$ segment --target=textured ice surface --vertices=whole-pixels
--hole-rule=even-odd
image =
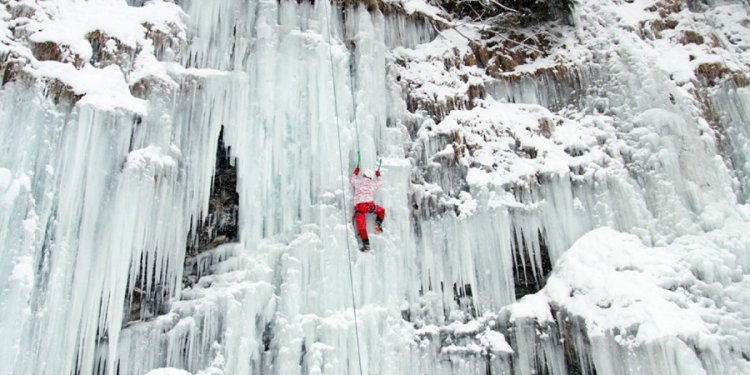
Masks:
[[[505,373],[720,374],[749,372],[750,293],[749,124],[750,95],[742,84],[750,60],[745,6],[718,2],[711,7],[674,1],[579,1],[572,14],[573,26],[558,25],[547,55],[494,75],[479,63],[469,38],[480,38],[480,27],[458,23],[429,2],[389,2],[392,11],[367,10],[363,5],[334,10],[327,2],[221,1],[62,1],[6,1],[0,9],[0,66],[10,78],[0,93],[0,374],[118,374],[356,374],[413,374]],[[208,205],[221,126],[238,172],[239,242],[221,245],[198,256],[195,285],[183,284],[186,247]],[[384,233],[372,237],[373,254],[359,255],[349,219],[351,193],[340,191],[360,149],[363,166],[371,169],[382,156],[385,182],[377,199],[388,209]],[[152,318],[132,321],[131,306],[146,308]],[[705,43],[681,41],[689,30],[699,34]],[[351,292],[358,308],[359,356]],[[727,72],[703,64],[726,64]],[[346,252],[351,250],[353,285]]]

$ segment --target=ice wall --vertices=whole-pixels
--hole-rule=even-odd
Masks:
[[[2,373],[24,374],[97,373],[144,374],[155,368],[171,367],[204,374],[295,373],[370,374],[549,373],[740,373],[748,369],[748,270],[750,266],[747,207],[747,96],[744,88],[729,84],[710,89],[716,124],[691,89],[701,78],[665,68],[657,44],[631,30],[650,3],[581,2],[573,13],[567,68],[553,73],[491,76],[469,57],[476,53],[467,40],[476,30],[447,28],[441,10],[421,2],[357,5],[276,1],[190,1],[176,5],[159,2],[53,2],[42,8],[20,3],[0,16],[28,34],[3,33],[5,61],[27,61],[27,65],[0,89],[0,240],[1,346]],[[208,208],[220,128],[236,165],[240,240],[199,253],[196,284],[183,284],[185,251]],[[366,168],[382,156],[385,182],[378,198],[388,211],[384,234],[372,236],[373,254],[360,254],[351,228],[348,178],[359,150]],[[72,28],[56,61],[34,48],[62,30]],[[77,15],[97,12],[119,6],[118,21],[80,25]],[[138,322],[129,313],[134,304],[151,310]],[[94,52],[93,30],[103,30],[102,50]],[[351,294],[357,307],[357,340]],[[665,317],[655,314],[659,308],[675,313]],[[27,36],[31,46],[27,52],[20,44]]]
[[[8,103],[29,103],[26,111],[3,111],[4,133],[4,164],[14,168],[4,170],[11,179],[5,195],[4,255],[13,260],[6,265],[17,278],[10,278],[4,290],[18,291],[13,282],[29,288],[14,298],[4,299],[11,317],[6,323],[18,335],[3,335],[9,346],[7,362],[18,373],[70,372],[77,366],[82,373],[93,372],[95,347],[102,338],[117,340],[123,319],[123,303],[141,279],[143,289],[149,294],[156,288],[170,297],[179,293],[187,230],[192,216],[197,216],[205,199],[212,172],[213,142],[199,143],[219,128],[192,122],[196,127],[173,126],[171,118],[157,114],[136,120],[129,115],[80,104],[68,114],[56,114],[39,95],[8,87],[3,92]],[[205,169],[202,182],[198,169]]]

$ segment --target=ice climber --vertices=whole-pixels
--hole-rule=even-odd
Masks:
[[[385,215],[385,209],[374,203],[373,193],[381,186],[381,174],[379,169],[375,171],[373,176],[373,170],[365,170],[360,176],[360,168],[357,166],[351,179],[351,183],[354,189],[354,217],[356,224],[362,243],[361,252],[369,252],[369,242],[366,224],[366,214],[373,213],[376,215],[376,220],[375,229],[377,233],[382,233],[382,225]]]

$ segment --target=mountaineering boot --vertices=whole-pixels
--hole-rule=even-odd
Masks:
[[[378,219],[376,219],[375,227],[375,231],[378,233],[382,233],[383,232],[382,225],[382,220]]]
[[[369,239],[367,239],[362,241],[362,248],[359,250],[364,253],[368,253],[370,249],[369,243]]]

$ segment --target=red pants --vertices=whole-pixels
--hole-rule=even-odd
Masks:
[[[377,222],[379,226],[384,219],[385,215],[385,210],[382,206],[377,205],[373,202],[363,202],[355,205],[355,212],[354,216],[356,223],[357,229],[360,235],[361,241],[367,241],[368,237],[366,225],[366,214],[370,213],[374,213],[377,217]]]

